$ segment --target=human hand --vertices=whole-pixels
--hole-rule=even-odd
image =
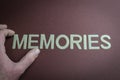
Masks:
[[[35,49],[31,50],[17,63],[14,62],[9,59],[6,53],[5,46],[4,47],[5,40],[7,36],[13,36],[15,33],[13,30],[7,29],[7,25],[0,25],[0,80],[18,80],[19,78],[24,72],[33,62],[38,56],[38,55],[40,52],[40,50],[39,49]]]

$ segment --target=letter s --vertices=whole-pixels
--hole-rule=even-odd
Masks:
[[[111,37],[108,35],[102,35],[101,38],[100,38],[103,43],[102,45],[101,43],[101,48],[104,49],[110,49],[111,47],[111,43],[105,39],[109,39],[110,41]],[[106,44],[106,45],[105,46],[105,44]]]

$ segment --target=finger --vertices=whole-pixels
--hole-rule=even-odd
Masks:
[[[11,36],[15,34],[16,33],[12,30],[8,29],[2,29],[4,30],[0,30],[0,43],[4,44],[5,43],[5,39],[7,36]]]
[[[11,30],[7,29],[3,29],[3,27],[1,28],[4,30],[0,30],[0,61],[4,64],[6,64],[11,61],[8,57],[6,53],[5,46],[4,45],[5,41],[5,37],[8,36],[12,36],[15,32]],[[5,27],[4,26],[4,28],[5,28]]]
[[[3,34],[4,36],[5,37],[14,35],[15,33],[13,30],[9,29],[2,29],[4,30],[0,30],[0,34]]]
[[[0,53],[3,53],[5,56],[6,51],[5,53],[5,45],[4,47],[5,40],[6,35],[7,36],[11,36],[15,34],[16,33],[12,30],[8,29],[2,29],[4,30],[0,30]]]
[[[24,72],[35,60],[38,56],[40,52],[40,50],[38,49],[33,49],[29,51],[20,61],[20,62],[17,63],[17,67],[23,70],[21,71]]]
[[[0,29],[6,29],[7,27],[7,25],[5,24],[0,24]]]

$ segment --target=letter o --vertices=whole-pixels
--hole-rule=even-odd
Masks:
[[[69,38],[65,35],[59,35],[56,39],[56,46],[60,49],[66,49],[69,45]],[[59,42],[60,40],[61,39],[64,38],[66,41],[65,45],[61,46]]]

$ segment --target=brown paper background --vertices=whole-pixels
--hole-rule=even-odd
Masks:
[[[50,49],[46,50],[41,50],[41,53],[37,59],[28,69],[21,77],[20,80],[120,80],[120,31],[119,33],[120,27],[120,4],[119,6],[120,1],[118,0],[18,0],[6,0],[2,1],[2,0],[0,2],[0,23],[5,24],[7,24],[9,28],[15,30],[17,34],[21,36],[24,34],[41,34],[41,33],[45,34],[49,37],[49,34],[56,34],[54,35],[64,34],[68,35],[73,33],[80,34],[100,34],[98,35],[106,34],[110,35],[112,39],[111,40],[112,48],[109,50],[86,50],[88,51],[83,50],[79,50],[76,48],[73,50],[68,49],[64,50],[60,50],[56,48],[53,50]],[[8,56],[14,61],[18,61],[25,55],[28,50],[26,50],[20,49],[22,50],[15,49],[17,50],[12,50],[12,38],[8,38],[6,42],[6,48]]]

